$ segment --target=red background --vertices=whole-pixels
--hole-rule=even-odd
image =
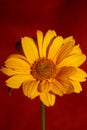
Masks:
[[[44,33],[49,29],[54,29],[57,33],[58,34],[64,36],[62,37],[66,37],[72,35],[73,35],[76,40],[76,43],[79,43],[83,51],[83,53],[87,54],[87,1],[85,0],[30,0],[0,0],[0,66],[3,65],[4,61],[8,55],[12,53],[16,53],[15,44],[20,38],[26,35],[30,35],[35,36],[36,30],[39,29],[43,31]],[[10,96],[8,95],[7,88],[4,82],[7,77],[4,74],[0,73],[0,130],[41,130],[41,118],[40,103],[39,98],[35,98],[37,99],[31,101],[31,100],[24,96],[21,89],[12,91],[12,95]],[[66,95],[62,97],[57,96],[56,102],[54,106],[55,107],[52,107],[46,108],[46,130],[87,130],[87,87],[86,89],[87,82],[83,83],[82,82],[83,90],[80,94],[76,94]],[[85,70],[87,69],[87,62],[81,67]]]

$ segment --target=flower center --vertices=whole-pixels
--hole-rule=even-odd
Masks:
[[[31,73],[35,79],[40,80],[44,80],[52,78],[56,76],[56,66],[53,62],[53,61],[46,59],[42,59],[35,61],[33,65],[31,67]]]

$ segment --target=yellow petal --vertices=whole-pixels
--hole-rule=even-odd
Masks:
[[[55,80],[54,84],[56,84],[60,91],[61,92],[64,94],[68,94],[72,93],[74,88],[73,87],[71,83],[68,79],[64,78],[56,80]]]
[[[68,57],[61,61],[58,65],[58,67],[69,66],[78,67],[82,64],[84,64],[82,63],[86,60],[86,56],[83,54],[79,55],[72,55]]]
[[[26,69],[30,69],[30,64],[24,60],[16,58],[17,57],[12,57],[8,58],[5,62],[5,67],[10,68],[15,70]]]
[[[49,59],[53,59],[57,54],[57,52],[59,49],[63,44],[63,38],[60,36],[59,36],[55,38],[52,43],[49,49],[48,56]]]
[[[27,96],[28,96],[28,92],[29,84],[31,81],[32,80],[30,80],[23,82],[23,83],[22,87],[24,95]]]
[[[38,91],[41,92],[48,92],[50,89],[50,83],[46,80],[44,80],[40,82],[38,86]]]
[[[69,66],[70,67],[65,66],[63,67],[62,67],[60,71],[58,73],[56,77],[57,79],[57,77],[62,78],[69,78],[70,76],[74,76],[75,75],[77,71],[75,67]]]
[[[33,81],[32,81],[29,86],[31,87],[29,88],[28,89],[28,98],[29,96],[32,100],[33,99],[40,94],[39,93],[37,90],[37,86],[38,88],[39,81],[35,81],[37,80]]]
[[[64,39],[64,44],[71,43],[74,45],[75,43],[75,39],[73,39],[73,36],[70,36]]]
[[[59,93],[60,92],[61,97],[63,94],[63,86],[58,80],[54,79],[53,78],[52,83],[56,86],[54,91],[54,93],[56,89],[58,92]],[[58,89],[59,90],[57,90],[57,89]],[[56,92],[56,94],[57,94],[57,93]]]
[[[23,83],[23,91],[25,95],[26,96],[27,96],[32,99],[33,99],[39,95],[39,91],[38,93],[37,89],[39,82],[39,81],[34,80],[32,81],[27,81]]]
[[[21,59],[29,63],[26,57],[22,55],[18,54],[12,54],[7,58],[16,58]]]
[[[74,88],[70,81],[69,80],[64,78],[65,79],[60,79],[59,83],[60,82],[62,84],[63,88],[62,89],[64,94],[72,94],[70,93],[74,92]]]
[[[41,93],[40,96],[40,100],[47,106],[53,106],[55,103],[55,95],[54,95],[50,93]]]
[[[87,73],[81,69],[80,68],[76,68],[76,72],[77,71],[75,75],[71,75],[69,78],[76,81],[82,82],[86,81],[87,75]]]
[[[13,69],[2,67],[1,70],[3,73],[9,76],[15,75],[18,74],[30,74],[30,70],[25,68],[24,69],[20,69],[20,71],[18,70],[14,71],[16,70]]]
[[[60,96],[63,96],[63,94],[61,90],[60,89],[61,85],[59,84],[55,84],[57,83],[55,81],[51,83],[50,86],[50,90],[51,92]],[[60,88],[59,86],[60,85]]]
[[[77,45],[75,45],[70,54],[70,55],[75,54],[82,54],[82,50],[80,49],[79,44]]]
[[[38,55],[38,51],[34,41],[31,37],[25,37],[23,38],[22,39],[22,46],[24,53],[28,60],[31,64],[36,60],[37,60],[39,56]]]
[[[22,84],[24,81],[29,80],[33,80],[33,79],[32,75],[16,75],[11,77],[7,80],[6,81],[6,85],[11,88],[19,88]]]
[[[37,40],[38,44],[39,52],[40,57],[43,57],[42,49],[43,43],[43,33],[42,32],[38,30],[37,33]]]
[[[62,46],[61,49],[58,54],[56,63],[59,64],[64,58],[68,57],[73,48],[74,47],[73,42],[68,42]]]
[[[74,88],[74,92],[76,93],[80,93],[82,90],[82,88],[79,82],[75,81],[71,81],[73,80],[69,81],[71,82]]]
[[[54,31],[50,30],[45,34],[45,36],[43,42],[43,56],[46,57],[47,49],[48,46],[51,40],[56,36],[56,32],[53,30]]]

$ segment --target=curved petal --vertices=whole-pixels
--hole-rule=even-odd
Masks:
[[[16,58],[21,59],[29,63],[26,57],[22,55],[18,54],[12,54],[7,58]]]
[[[65,78],[60,81],[60,82],[63,86],[63,90],[65,94],[70,94],[74,92],[74,88],[70,81],[68,80],[70,79],[65,79]]]
[[[71,82],[74,88],[74,92],[76,93],[80,93],[82,90],[82,88],[79,82],[75,81],[71,81],[73,80],[69,81]]]
[[[82,54],[82,50],[80,49],[79,44],[77,45],[75,45],[70,54],[70,55],[75,54]]]
[[[9,76],[20,74],[24,74],[22,75],[26,74],[24,75],[29,74],[30,74],[30,70],[25,68],[24,69],[16,70],[4,67],[2,67],[1,70],[3,73]]]
[[[33,75],[16,75],[11,77],[7,80],[6,81],[6,85],[11,88],[16,88],[16,89],[20,87],[24,81],[28,80],[32,80],[35,79],[31,76]]]
[[[60,78],[62,79],[55,80],[54,84],[56,84],[60,91],[61,92],[64,94],[68,94],[72,93],[74,88],[73,87],[73,86],[69,80],[64,78]]]
[[[50,30],[48,31],[47,32],[44,37],[43,44],[43,51],[42,49],[43,53],[43,56],[46,57],[46,52],[47,54],[46,50],[47,52],[47,48],[51,40],[56,36],[56,32],[53,30],[54,31]]]
[[[75,43],[71,42],[68,41],[67,43],[63,45],[59,51],[58,55],[57,56],[56,63],[59,64],[64,58],[68,57],[74,46],[74,44]]]
[[[59,36],[55,38],[52,43],[49,49],[48,54],[48,58],[53,60],[57,53],[57,52],[59,49],[63,44],[63,38],[60,36]]]
[[[31,37],[25,37],[21,39],[22,41],[22,46],[24,53],[27,58],[30,64],[31,62],[31,64],[36,60],[37,60],[39,56],[38,55],[38,51],[34,41]]]
[[[47,106],[53,106],[55,103],[55,95],[50,93],[41,93],[40,96],[40,100]]]
[[[54,83],[53,81],[50,85],[50,91],[54,94],[56,94],[60,96],[63,96],[63,94],[61,90],[60,89],[61,85],[60,84],[56,84],[55,80]],[[59,88],[59,86],[60,86],[60,87]]]
[[[83,54],[79,55],[72,55],[62,60],[58,65],[58,67],[68,66],[79,67],[82,63],[83,65],[83,61],[84,63],[86,59],[86,56]]]
[[[61,69],[56,76],[56,78],[69,78],[70,76],[74,76],[77,72],[76,68],[71,66],[68,67],[66,66],[62,67]]]
[[[44,80],[40,82],[38,86],[38,91],[41,92],[48,92],[50,89],[50,83],[46,80]]]
[[[14,57],[9,57],[5,62],[5,67],[10,68],[16,70],[26,69],[30,69],[30,64],[27,62],[25,60]]]
[[[40,57],[43,57],[42,49],[43,43],[43,33],[42,32],[38,30],[37,33],[37,40],[38,44],[39,52]]]
[[[33,99],[39,95],[39,91],[38,93],[37,89],[39,82],[40,81],[33,80],[31,81],[27,81],[23,83],[23,91],[25,95],[26,96],[27,96],[32,99]]]
[[[23,82],[23,83],[22,87],[24,95],[27,96],[28,96],[28,92],[29,84],[31,81],[32,80],[30,80]]]
[[[57,91],[59,90],[61,94],[60,95],[64,94],[63,93],[63,86],[62,85],[58,80],[54,79],[53,81],[52,79],[52,83],[56,86],[58,90]],[[56,88],[55,87],[55,89],[56,89]]]
[[[80,68],[76,68],[76,72],[77,70],[76,74],[70,76],[69,78],[75,81],[83,82],[86,81],[87,75],[87,73],[81,69]]]
[[[74,45],[75,43],[75,38],[74,40],[73,36],[70,36],[64,39],[64,44],[71,43]]]

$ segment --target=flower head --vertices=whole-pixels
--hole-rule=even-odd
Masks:
[[[21,43],[24,55],[18,54],[13,54],[9,56],[5,62],[4,66],[2,67],[1,71],[7,75],[11,77],[10,78],[6,80],[6,85],[11,88],[16,89],[20,88],[22,86],[23,91],[24,95],[32,99],[33,99],[38,96],[39,96],[41,101],[47,106],[53,106],[55,102],[55,99],[56,95],[62,96],[64,94],[69,94],[74,92],[78,93],[83,90],[82,89],[80,82],[84,82],[85,81],[87,76],[86,72],[79,68],[79,67],[86,59],[86,57],[82,52],[79,46],[80,45],[75,45],[75,41],[72,36],[69,37],[64,39],[62,36],[57,36],[56,32],[53,30],[48,30],[44,37],[42,32],[38,30],[37,33],[37,40],[32,39],[34,38],[28,37],[24,37],[21,39]]]

